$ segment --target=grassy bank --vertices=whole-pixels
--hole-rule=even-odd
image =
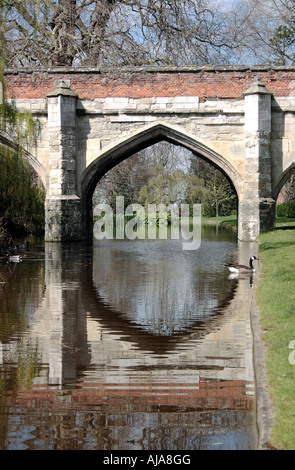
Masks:
[[[295,218],[294,218],[276,217],[276,227],[279,228],[284,227],[282,228],[287,228],[294,227],[295,225]]]
[[[229,215],[231,216],[215,217],[203,217],[202,215],[202,223],[209,223],[222,224],[233,227],[236,227],[237,221],[237,217],[234,215]]]
[[[226,216],[228,217],[212,218],[210,219],[202,218],[202,221],[210,221],[208,220],[214,221],[214,219],[216,223],[220,223],[235,228],[237,225],[237,220],[236,216]],[[283,228],[285,229],[295,227],[295,218],[277,217],[276,218],[276,228]]]
[[[267,347],[267,366],[271,398],[274,405],[275,421],[271,438],[273,444],[276,448],[283,449],[295,450],[295,409],[293,396],[295,381],[295,231],[284,226],[285,221],[278,221],[277,225],[283,228],[260,236],[260,257],[262,261],[262,268],[257,290],[257,299],[260,310],[261,322],[264,333],[263,338]],[[287,226],[295,225],[295,221],[287,220]]]
[[[295,218],[276,217],[276,230],[266,234],[262,234],[259,238],[260,245],[259,254],[262,261],[262,266],[260,278],[257,290],[257,299],[260,310],[261,322],[264,333],[263,338],[267,347],[267,369],[269,378],[270,392],[274,407],[275,415],[275,421],[271,437],[273,446],[279,449],[295,450],[295,408],[293,396],[295,384]],[[228,217],[215,222],[236,228],[236,218]]]

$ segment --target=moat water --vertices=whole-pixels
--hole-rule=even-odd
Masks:
[[[237,243],[235,232],[213,225],[203,226],[201,247],[194,251],[183,251],[181,240],[104,240],[90,245],[81,243],[63,244],[31,240],[28,248],[23,248],[24,260],[20,263],[1,262],[0,267],[0,449],[8,450],[239,450],[255,449],[257,445],[253,344],[250,313],[255,277],[231,278],[225,264],[234,261],[247,263],[250,255],[258,253],[256,243]]]

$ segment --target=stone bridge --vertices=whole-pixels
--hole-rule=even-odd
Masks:
[[[45,236],[47,241],[83,240],[92,236],[92,195],[98,180],[110,169],[136,152],[162,140],[181,146],[210,162],[224,172],[234,187],[238,198],[238,239],[247,241],[255,240],[261,232],[269,230],[274,227],[276,199],[281,188],[295,170],[295,68],[283,67],[208,67],[93,69],[60,68],[44,70],[6,70],[6,79],[9,98],[14,99],[18,108],[30,110],[40,121],[42,128],[37,147],[28,151],[26,157],[38,173],[46,190],[46,221]]]

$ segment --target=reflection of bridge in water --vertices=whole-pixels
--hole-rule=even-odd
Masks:
[[[90,419],[97,435],[101,437],[109,430],[115,440],[115,430],[120,428],[121,436],[129,431],[123,427],[131,425],[151,427],[149,432],[159,433],[160,441],[167,426],[179,427],[183,425],[189,435],[198,422],[212,426],[212,420],[218,420],[231,429],[245,421],[245,414],[253,411],[253,387],[252,340],[249,311],[249,279],[230,282],[224,301],[208,318],[170,336],[158,336],[148,331],[102,301],[97,284],[101,281],[92,265],[91,247],[72,245],[48,244],[46,246],[46,292],[30,326],[29,339],[35,338],[43,370],[30,390],[21,390],[7,401],[7,406],[31,408],[30,413],[43,416],[46,409],[58,412],[55,423],[63,427],[61,416],[76,412],[83,412],[83,425],[77,428],[85,430],[85,420]],[[75,420],[73,413],[70,418],[71,425],[63,428],[67,438],[71,438]],[[156,414],[161,413],[163,421],[158,431],[155,430]],[[149,425],[143,423],[147,412],[150,417]],[[178,411],[186,412],[187,424]],[[203,416],[206,410],[214,411],[214,415]],[[225,419],[224,410],[232,410]],[[110,264],[105,273],[113,269]]]
[[[58,244],[46,244],[46,291],[45,296],[36,314],[36,320],[32,325],[32,335],[37,337],[43,364],[49,363],[49,381],[53,384],[62,384],[77,378],[77,373],[95,366],[100,370],[99,374],[104,390],[113,384],[115,396],[119,385],[131,387],[133,382],[137,389],[142,380],[145,388],[151,383],[160,382],[162,390],[177,384],[183,384],[181,370],[189,371],[184,388],[188,393],[189,383],[200,385],[194,393],[208,396],[214,387],[204,387],[207,380],[244,382],[253,379],[251,335],[249,319],[249,280],[235,281],[230,286],[227,297],[218,308],[213,309],[213,314],[192,326],[186,331],[180,331],[171,336],[163,336],[159,337],[148,332],[128,319],[120,311],[115,312],[102,301],[92,279],[92,263],[89,255],[89,264],[81,261],[75,246],[62,246]],[[221,395],[230,396],[228,388],[224,383],[217,392]],[[240,341],[234,346],[237,336],[235,332],[238,328]],[[126,380],[126,369],[130,372],[128,384]]]

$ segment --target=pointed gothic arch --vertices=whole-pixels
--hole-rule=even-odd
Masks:
[[[240,178],[228,160],[199,141],[193,136],[177,128],[168,125],[162,122],[157,122],[127,136],[110,146],[90,163],[81,176],[81,185],[80,189],[82,198],[82,209],[84,230],[84,234],[89,236],[92,232],[92,196],[97,183],[106,173],[119,163],[138,152],[150,146],[163,140],[175,145],[181,146],[189,150],[218,168],[230,181],[239,197]]]

